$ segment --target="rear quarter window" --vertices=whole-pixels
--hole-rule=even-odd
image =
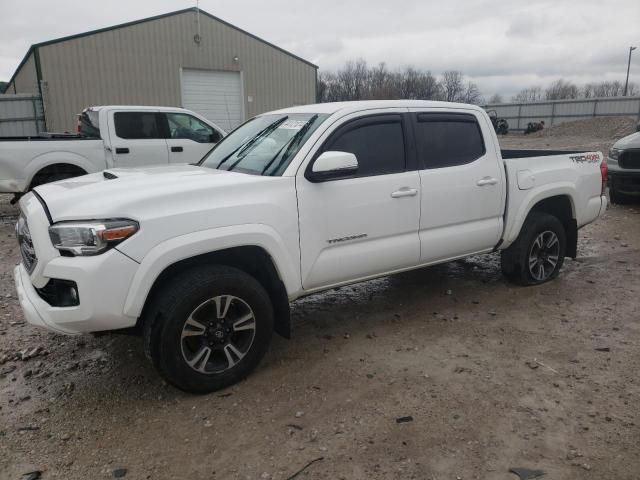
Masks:
[[[425,168],[430,169],[451,167],[471,163],[483,156],[486,152],[482,132],[475,116],[470,114],[454,114],[420,113],[416,117],[416,141],[420,158]]]

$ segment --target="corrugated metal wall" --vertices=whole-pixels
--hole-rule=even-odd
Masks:
[[[5,94],[0,96],[0,137],[27,136],[36,136],[44,130],[44,120],[41,101],[39,96],[27,94]]]
[[[607,116],[630,116],[640,121],[640,97],[608,97],[606,98],[548,101],[518,104],[494,104],[485,106],[485,110],[496,110],[498,117],[505,118],[508,122],[511,130],[524,130],[529,122],[537,122],[544,121],[547,126],[588,118]]]
[[[9,94],[13,94],[15,90],[19,94],[35,94],[39,95],[37,76],[34,57],[34,53],[31,53],[26,61],[16,74],[14,80],[7,86],[6,93]]]
[[[129,26],[39,47],[42,76],[42,91],[47,119],[47,126],[50,131],[70,131],[75,128],[77,112],[90,105],[127,104],[181,106],[180,68],[193,68],[242,72],[246,117],[270,110],[297,104],[306,104],[315,102],[316,72],[315,67],[208,16],[200,13],[201,41],[199,45],[193,40],[197,30],[196,11],[188,11],[183,13]]]

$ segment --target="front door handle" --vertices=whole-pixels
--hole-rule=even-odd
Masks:
[[[486,176],[488,177],[483,177],[482,179],[478,180],[477,185],[480,186],[493,185],[497,184],[498,180],[496,178],[490,177]]]
[[[183,147],[181,146],[172,146],[171,148],[171,152],[183,152]]]
[[[391,198],[396,198],[409,197],[417,195],[418,191],[417,189],[413,189],[408,187],[404,187],[400,189],[391,193]]]
[[[123,147],[117,147],[116,150],[116,154],[127,154],[130,152],[129,148]]]

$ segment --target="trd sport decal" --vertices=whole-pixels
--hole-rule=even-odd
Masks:
[[[570,155],[569,158],[576,163],[596,163],[600,161],[600,155],[596,154],[588,154],[584,155]]]

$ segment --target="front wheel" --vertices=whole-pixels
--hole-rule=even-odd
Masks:
[[[509,280],[515,283],[523,285],[534,285],[544,283],[557,277],[564,261],[566,246],[566,235],[564,227],[556,216],[540,212],[531,212],[528,217],[516,241],[506,249],[502,251],[501,258],[502,271]]]
[[[145,324],[145,346],[156,368],[168,382],[183,390],[196,393],[207,393],[232,385],[248,375],[258,364],[268,349],[273,331],[273,309],[267,292],[253,277],[237,269],[223,266],[205,266],[183,272],[164,286],[151,310],[153,314]]]
[[[611,186],[609,189],[609,197],[612,204],[624,204],[625,199],[624,195],[619,192],[613,188]]]

